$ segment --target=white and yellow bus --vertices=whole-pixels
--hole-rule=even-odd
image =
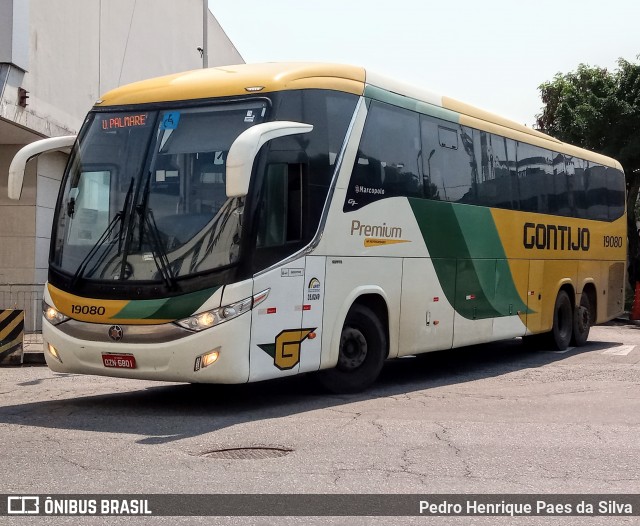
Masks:
[[[40,152],[74,145],[57,200],[52,234],[48,282],[45,289],[43,334],[47,364],[53,371],[181,382],[243,383],[315,371],[331,390],[347,392],[364,388],[376,379],[386,359],[503,339],[542,334],[558,349],[585,344],[591,325],[611,319],[622,311],[626,250],[625,178],[619,163],[457,101],[355,67],[329,64],[273,64],[205,69],[138,82],[107,92],[89,113],[78,137],[50,139],[27,146],[18,154],[11,169],[9,194],[19,197],[25,161]]]

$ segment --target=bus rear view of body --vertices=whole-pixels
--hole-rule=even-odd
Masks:
[[[386,359],[519,336],[544,335],[556,348],[585,344],[590,325],[610,319],[622,311],[626,250],[625,184],[618,162],[570,145],[456,101],[354,67],[325,64],[261,64],[207,69],[140,82],[108,92],[89,113],[74,145],[61,187],[53,224],[48,282],[45,290],[43,333],[47,363],[54,371],[185,382],[240,383],[316,371],[329,389],[346,392],[363,389],[376,379]],[[10,178],[10,193],[20,195],[20,162]],[[27,146],[21,162],[48,146]]]

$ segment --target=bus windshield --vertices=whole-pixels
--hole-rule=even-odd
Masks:
[[[267,108],[264,99],[249,102],[219,104],[202,107],[130,112],[98,112],[90,114],[66,173],[53,231],[52,265],[78,279],[113,280],[171,281],[182,276],[206,272],[236,263],[239,252],[243,199],[226,197],[225,184],[226,156],[233,141],[247,128],[264,121]]]

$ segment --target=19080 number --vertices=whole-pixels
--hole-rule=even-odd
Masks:
[[[72,314],[96,315],[100,315],[100,316],[105,314],[105,307],[92,306],[80,305],[72,305]]]
[[[623,240],[621,236],[613,236],[605,235],[604,238],[604,247],[622,247],[623,245]]]

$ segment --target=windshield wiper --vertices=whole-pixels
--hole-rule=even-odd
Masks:
[[[134,178],[132,178],[124,201],[123,209],[115,214],[115,215],[100,237],[81,262],[72,279],[71,285],[73,288],[84,275],[87,266],[91,260],[108,240],[118,224],[123,222],[124,217],[130,201],[134,184]],[[108,249],[116,240],[112,240],[107,248],[93,267],[90,273],[92,274],[102,262],[108,253]],[[118,254],[120,254],[122,247],[122,227],[118,234]]]
[[[139,216],[140,225],[139,236],[139,242],[142,246],[143,238],[143,234],[145,227],[151,242],[152,248],[152,256],[155,264],[163,280],[169,289],[175,288],[176,283],[176,279],[165,249],[162,243],[157,225],[152,211],[148,206],[149,187],[150,177],[149,175],[146,185],[142,203],[135,208]]]
[[[170,290],[173,289],[176,283],[175,276],[167,255],[162,243],[152,210],[146,207],[146,202],[145,205],[138,205],[137,210],[140,217],[140,237],[142,238],[142,231],[145,226],[152,245],[152,254],[154,262],[162,278]]]

